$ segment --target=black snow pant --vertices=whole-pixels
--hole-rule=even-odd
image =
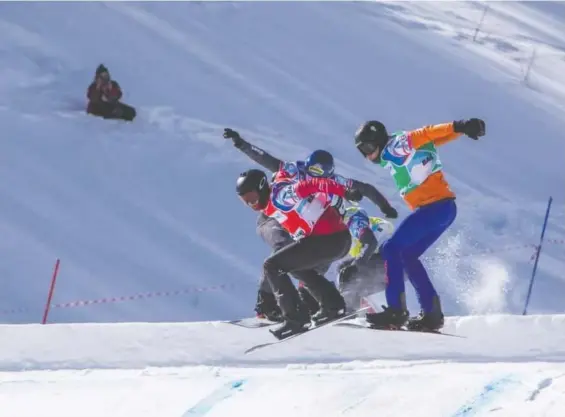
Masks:
[[[261,213],[257,220],[257,233],[267,245],[272,248],[273,253],[295,242],[287,231],[282,227],[278,221]],[[259,283],[256,311],[266,314],[274,309],[278,309],[270,284],[262,273]],[[314,313],[320,308],[317,302],[311,295],[306,287],[301,286],[298,290],[301,299],[308,309],[310,313]],[[328,262],[317,267],[316,271],[322,275],[326,274],[330,267],[332,262]],[[297,271],[291,274],[296,280],[301,281],[301,271]]]
[[[135,108],[124,103],[118,102],[113,103],[107,102],[91,102],[88,106],[87,111],[88,113],[108,119],[121,119],[127,121],[132,121],[136,116],[136,112]]]
[[[271,247],[274,253],[282,248],[295,242],[288,232],[282,227],[278,221],[261,213],[257,220],[257,233],[267,245]],[[328,271],[333,261],[319,265],[314,269],[322,275],[324,275]],[[271,292],[270,286],[263,276],[261,276],[260,283],[260,290],[267,292]],[[300,278],[300,271],[296,271],[298,272],[290,274],[297,280],[302,281]]]
[[[314,268],[322,265],[326,265],[345,256],[349,251],[351,244],[351,236],[348,229],[340,232],[328,235],[319,235],[309,236],[290,244],[275,252],[265,260],[263,267],[264,279],[268,281],[275,296],[284,318],[288,320],[296,320],[301,321],[300,300],[299,295],[288,274],[292,273],[295,277],[299,273],[299,278],[322,308],[333,309],[340,309],[346,307],[343,298],[336,287]]]

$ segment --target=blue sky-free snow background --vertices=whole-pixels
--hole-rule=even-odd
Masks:
[[[375,118],[398,130],[469,117],[484,117],[488,135],[478,143],[464,138],[440,149],[448,179],[458,196],[459,215],[453,227],[430,252],[426,260],[449,314],[521,312],[532,266],[530,259],[539,236],[548,196],[555,197],[530,312],[565,312],[565,280],[565,48],[565,6],[557,3],[492,3],[476,43],[471,39],[485,7],[481,2],[283,3],[134,3],[2,3],[0,11],[0,322],[39,321],[55,258],[62,262],[54,303],[226,285],[228,289],[52,310],[51,321],[171,321],[223,319],[251,315],[261,263],[269,250],[254,233],[255,214],[241,204],[234,193],[235,177],[254,164],[221,138],[223,126],[238,129],[247,139],[284,159],[301,159],[318,147],[334,152],[339,173],[372,182],[390,198],[403,217],[407,212],[386,172],[363,161],[352,145],[352,135],[362,121]],[[103,62],[125,90],[124,101],[138,107],[138,117],[132,125],[85,116],[85,92],[97,65]],[[526,86],[523,81],[534,47],[537,55]],[[364,201],[363,205],[377,216],[379,211]],[[410,288],[410,307],[416,308]]]

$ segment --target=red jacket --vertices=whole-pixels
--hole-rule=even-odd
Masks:
[[[311,195],[319,192],[337,195],[341,197],[345,197],[346,188],[342,185],[331,179],[327,178],[321,178],[317,177],[306,180],[302,180],[297,182],[294,187],[295,194],[300,198],[305,198]],[[311,235],[325,235],[337,233],[348,229],[337,209],[333,207],[328,207],[317,222],[312,230]]]
[[[90,84],[87,91],[87,97],[89,101],[94,102],[115,102],[122,98],[122,92],[121,88],[117,82],[111,79],[107,84],[100,89],[97,88],[95,81]]]

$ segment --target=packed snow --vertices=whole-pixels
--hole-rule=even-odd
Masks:
[[[60,2],[8,2],[0,5],[0,250],[0,416],[264,416],[483,416],[561,416],[565,405],[565,303],[565,163],[565,40],[565,6],[558,2]],[[319,147],[334,153],[338,173],[375,184],[404,216],[408,213],[386,172],[362,160],[353,145],[353,133],[364,120],[380,119],[393,131],[470,117],[484,118],[488,134],[478,142],[462,138],[439,150],[447,177],[457,196],[458,216],[452,228],[424,257],[449,316],[444,330],[462,337],[372,331],[334,326],[245,355],[244,349],[273,339],[266,329],[244,329],[221,321],[252,316],[261,262],[270,251],[255,234],[255,214],[239,202],[233,190],[238,173],[255,165],[221,137],[223,127],[236,128],[247,140],[281,158],[297,161]],[[85,115],[86,90],[99,63],[104,63],[125,91],[123,101],[137,108],[138,116],[132,124]],[[549,196],[553,203],[527,317],[515,315],[522,312]],[[61,265],[47,326],[39,325],[56,258]],[[408,285],[409,306],[414,314],[418,306]],[[365,201],[361,204],[376,216],[379,210]]]
[[[326,327],[282,343],[244,354],[248,347],[273,340],[265,329],[248,329],[221,322],[195,323],[148,323],[21,325],[0,325],[0,410],[11,410],[6,416],[132,416],[190,416],[264,415],[335,416],[346,414],[361,416],[381,415],[454,416],[486,415],[497,409],[499,416],[560,416],[565,405],[565,315],[516,316],[508,315],[450,317],[444,330],[460,337],[337,327]]]

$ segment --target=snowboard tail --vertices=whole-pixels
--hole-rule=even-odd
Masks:
[[[368,305],[357,310],[334,319],[329,320],[317,325],[302,329],[298,332],[290,335],[282,339],[271,342],[261,344],[253,346],[244,351],[245,354],[247,354],[262,348],[273,345],[286,342],[294,338],[305,335],[311,332],[340,323],[345,320],[350,319],[356,316],[360,313],[370,308]]]
[[[224,323],[233,325],[245,328],[252,329],[269,327],[280,323],[264,319],[258,318],[244,318],[242,319],[238,319],[225,322]]]

